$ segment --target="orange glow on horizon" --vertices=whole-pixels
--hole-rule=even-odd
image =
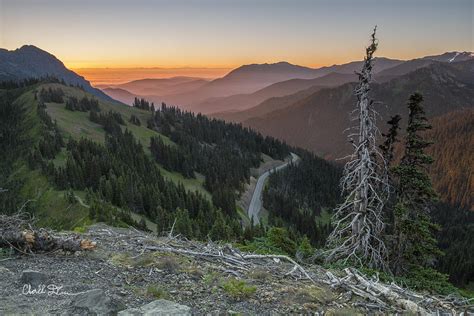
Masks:
[[[89,80],[93,86],[102,85],[113,85],[141,79],[154,79],[167,78],[179,76],[194,77],[203,78],[211,80],[223,76],[233,69],[229,68],[160,68],[156,67],[152,68],[108,68],[70,68],[70,69]]]
[[[65,66],[84,77],[94,85],[108,85],[119,84],[135,80],[144,79],[150,79],[167,78],[179,76],[197,77],[201,78],[212,79],[223,77],[232,70],[244,65],[252,64],[275,63],[284,61],[296,65],[313,68],[317,68],[337,64],[342,64],[353,61],[360,60],[356,55],[352,56],[347,52],[344,56],[323,56],[315,57],[310,60],[306,58],[299,58],[296,62],[289,58],[261,57],[249,60],[238,59],[229,64],[219,64],[205,63],[205,59],[200,61],[204,64],[200,65],[190,61],[188,62],[194,66],[175,66],[171,65],[161,66],[156,66],[141,59],[142,64],[135,64],[127,65],[120,63],[116,63],[78,62],[71,62],[65,61]]]

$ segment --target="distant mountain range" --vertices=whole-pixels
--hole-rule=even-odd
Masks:
[[[145,95],[164,96],[191,91],[199,88],[210,81],[202,78],[184,77],[180,76],[180,77],[153,79],[146,79],[136,80],[126,83],[114,85],[101,85],[97,87],[105,90],[112,88],[116,88],[125,90],[133,94],[145,96]]]
[[[362,61],[354,61],[349,63],[318,68],[310,68],[283,62],[271,64],[258,64],[244,65],[233,70],[224,77],[209,81],[198,78],[179,77],[164,79],[145,79],[108,87],[101,86],[108,95],[129,104],[130,96],[124,97],[122,92],[109,88],[119,88],[125,90],[138,97],[144,97],[156,103],[164,102],[189,110],[206,114],[217,113],[216,116],[221,116],[221,112],[235,112],[251,108],[270,98],[286,96],[318,85],[325,86],[335,86],[358,79],[354,73],[361,69]],[[376,58],[374,62],[374,73],[378,82],[384,82],[435,62],[458,62],[472,58],[471,53],[452,52],[406,61],[383,58]]]
[[[167,86],[173,86],[172,80],[176,78],[164,79],[152,79],[140,80],[129,83],[112,86],[118,88],[124,89],[140,97],[147,95],[148,99],[156,103],[163,102],[197,112],[207,113],[245,109],[256,105],[267,98],[289,94],[319,83],[303,82],[290,82],[270,88],[274,84],[295,79],[302,80],[311,80],[334,73],[338,75],[354,75],[354,71],[361,69],[361,60],[345,64],[319,68],[315,69],[291,64],[287,62],[282,62],[271,64],[258,64],[244,65],[235,69],[223,77],[207,82],[194,78],[194,81],[186,83],[187,86],[181,84],[171,91]],[[382,58],[376,58],[374,70],[378,72],[400,64],[404,61]],[[120,95],[101,86],[112,97],[120,99]],[[269,90],[259,91],[268,88]]]
[[[77,86],[81,86],[84,90],[104,99],[109,101],[113,99],[98,89],[92,87],[89,82],[74,72],[66,68],[61,61],[51,54],[32,45],[25,45],[18,49],[10,51],[5,49],[0,49],[0,81],[9,80],[20,80],[28,78],[38,78],[50,76],[64,81],[68,84]]]
[[[350,149],[343,131],[350,126],[349,113],[353,108],[355,102],[354,91],[356,83],[349,83],[333,88],[318,89],[310,95],[298,93],[291,96],[280,98],[284,106],[277,107],[274,111],[262,111],[261,108],[267,106],[268,100],[254,108],[238,113],[233,113],[227,116],[231,119],[240,116],[243,124],[258,130],[267,135],[271,135],[284,140],[294,145],[309,149],[329,158],[340,157]],[[425,98],[425,105],[428,116],[433,117],[457,110],[474,107],[474,59],[466,61],[453,63],[435,62],[426,67],[420,68],[386,82],[372,84],[372,98],[383,103],[377,108],[381,115],[380,126],[384,127],[383,123],[392,115],[398,113],[405,117],[407,116],[406,102],[410,94],[416,91],[421,92]],[[222,113],[220,118],[227,118]]]
[[[224,110],[232,112],[251,108],[268,99],[278,97],[289,95],[305,89],[317,86],[320,87],[331,87],[358,80],[357,79],[357,75],[353,74],[329,73],[329,74],[313,79],[292,79],[278,82],[250,94],[241,94],[225,97],[211,98],[196,105],[195,107],[198,111],[206,114],[218,112]]]

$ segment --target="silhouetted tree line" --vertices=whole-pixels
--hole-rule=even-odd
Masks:
[[[155,111],[155,107],[153,102],[150,103],[150,102],[142,98],[138,99],[140,98],[135,97],[134,101],[132,105],[134,107],[144,110],[151,111]]]
[[[40,100],[43,102],[63,103],[64,91],[60,88],[55,88],[50,87],[46,88],[42,88],[39,93]]]
[[[132,114],[129,120],[129,122],[135,125],[140,126],[141,124],[140,120],[136,115]]]
[[[79,111],[83,112],[92,111],[98,112],[100,111],[99,104],[98,100],[93,98],[90,99],[86,96],[85,96],[79,100],[78,99],[77,97],[72,96],[67,99],[66,103],[65,108],[71,111]]]
[[[120,113],[114,111],[110,111],[105,113],[100,113],[91,109],[89,119],[93,122],[99,124],[103,126],[105,131],[112,134],[116,134],[118,131],[122,131],[120,125],[125,125],[125,122],[123,118]]]
[[[6,89],[10,90],[19,88],[28,87],[38,83],[43,82],[44,79],[30,78],[26,78],[28,79],[16,80],[10,80],[0,81],[0,89]],[[56,82],[60,82],[58,80],[54,78]]]

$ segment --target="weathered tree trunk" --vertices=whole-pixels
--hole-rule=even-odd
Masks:
[[[86,239],[74,238],[63,238],[52,236],[49,232],[41,230],[39,231],[25,230],[23,231],[5,231],[0,234],[0,248],[12,248],[24,252],[47,252],[61,249],[61,250],[74,252],[78,251],[94,249],[96,245],[96,243]]]
[[[80,239],[78,236],[65,238],[63,237],[55,236],[45,229],[36,229],[32,227],[32,220],[25,214],[20,212],[14,215],[0,215],[0,248],[11,248],[21,252],[31,253],[34,252],[48,252],[61,249],[61,250],[75,252],[75,251],[90,250],[96,248],[96,243],[86,239]]]
[[[373,56],[377,46],[374,29],[371,45],[366,49],[366,56],[362,70],[359,74],[359,84],[355,92],[358,100],[355,108],[353,120],[358,122],[354,133],[349,136],[354,147],[354,151],[344,169],[344,175],[341,181],[342,191],[346,195],[345,200],[336,210],[333,218],[334,228],[328,239],[327,245],[330,250],[327,257],[327,261],[348,260],[353,261],[361,265],[366,265],[384,270],[388,270],[386,248],[382,239],[382,233],[384,226],[382,212],[388,188],[387,178],[385,174],[386,164],[378,149],[376,138],[378,131],[376,125],[376,113],[373,107],[373,103],[369,96]],[[382,160],[381,164],[378,160]]]

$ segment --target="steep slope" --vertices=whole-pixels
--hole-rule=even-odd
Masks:
[[[467,109],[446,114],[435,118],[431,121],[433,129],[427,133],[427,137],[433,140],[434,144],[427,151],[436,159],[430,168],[430,172],[435,188],[444,200],[453,205],[459,206],[469,210],[474,211],[474,198],[473,194],[474,190],[474,109]]]
[[[328,87],[337,86],[348,82],[355,81],[357,77],[355,74],[349,74],[331,73],[315,79],[292,79],[276,83],[250,94],[240,94],[227,97],[217,98],[212,98],[200,103],[195,106],[195,110],[206,114],[215,112],[234,111],[249,109],[257,105],[267,99],[275,97],[279,97],[289,95],[314,86]]]
[[[221,112],[210,114],[210,116],[217,118],[222,119],[229,122],[236,122],[240,123],[252,118],[257,118],[269,113],[283,109],[298,103],[299,102],[310,96],[318,91],[328,87],[320,86],[311,86],[313,87],[292,94],[279,97],[272,97],[267,99],[256,106],[246,110],[240,111],[231,111]]]
[[[103,92],[114,99],[119,101],[125,104],[130,105],[132,104],[137,95],[133,94],[126,90],[118,88],[107,87],[102,89]]]
[[[378,82],[382,82],[387,81],[394,78],[398,76],[404,75],[409,73],[420,68],[426,67],[430,65],[435,62],[457,63],[458,62],[473,60],[474,56],[472,53],[466,52],[451,52],[438,55],[428,56],[421,58],[410,60],[390,68],[388,68],[376,74],[375,78]]]
[[[346,139],[342,132],[349,126],[349,113],[353,107],[354,101],[353,91],[355,84],[350,83],[331,89],[324,89],[315,93],[303,101],[299,101],[285,108],[260,117],[248,119],[244,124],[262,132],[285,140],[291,144],[303,147],[333,158],[340,156],[349,149]],[[396,112],[406,116],[406,101],[409,95],[415,91],[421,92],[425,98],[426,110],[429,117],[433,117],[456,110],[473,106],[474,90],[474,61],[451,63],[436,63],[387,82],[380,84],[373,84],[372,93],[374,99],[384,103],[378,109],[382,117],[381,123]]]
[[[32,150],[38,146],[47,148],[54,141],[41,139],[47,132],[42,122],[44,118],[38,108],[38,91],[50,88],[54,90],[59,89],[64,92],[64,101],[71,98],[81,99],[85,97],[93,99],[92,95],[78,88],[56,84],[40,84],[25,88],[21,91],[15,90],[18,95],[11,104],[25,113],[23,121],[14,123],[18,125],[18,139],[25,139],[22,143],[23,149],[13,157],[14,161],[7,162],[12,170],[6,174],[7,178],[0,177],[3,187],[10,188],[9,193],[18,195],[17,200],[22,201],[34,199],[30,204],[41,224],[50,227],[69,230],[90,223],[89,210],[83,205],[87,195],[84,190],[76,189],[73,196],[81,203],[71,202],[66,197],[67,191],[55,185],[53,179],[45,174],[44,170],[30,167]],[[64,103],[45,102],[45,110],[61,133],[65,142],[71,139],[76,141],[89,140],[99,144],[104,144],[106,140],[106,132],[101,125],[91,121],[87,112],[67,110]],[[98,103],[103,113],[114,111],[124,118],[123,128],[131,132],[135,139],[143,145],[146,153],[151,155],[148,148],[152,137],[158,137],[166,144],[170,146],[176,146],[170,139],[163,135],[146,127],[146,121],[151,117],[151,113],[127,106],[99,99]],[[177,186],[182,186],[187,192],[195,192],[210,201],[210,193],[203,187],[204,178],[199,174],[194,178],[186,178],[179,173],[167,170],[159,166],[162,175]],[[69,153],[67,149],[63,147],[49,162],[48,168],[67,166]],[[2,205],[4,199],[12,201],[6,193],[0,196],[0,202],[3,212],[15,209],[13,204]],[[144,124],[140,126],[130,123],[129,118],[133,115]],[[0,101],[9,102],[2,93],[7,93],[0,89]],[[14,152],[10,141],[9,142],[7,153]],[[5,109],[4,104],[0,104],[3,115],[8,113]],[[4,133],[0,132],[0,144],[4,139]],[[12,119],[7,116],[4,118],[13,123]],[[50,150],[42,150],[46,153],[49,155]],[[138,216],[134,219],[138,221],[142,218]],[[71,211],[65,213],[66,208]]]
[[[466,61],[474,59],[474,54],[471,52],[463,51],[465,52],[459,52],[453,51],[455,52],[447,52],[443,54],[439,55],[435,55],[423,57],[423,59],[427,59],[442,62],[455,62]]]
[[[30,78],[54,77],[65,82],[70,85],[80,86],[86,91],[96,96],[111,101],[114,100],[101,91],[92,87],[89,82],[82,77],[65,67],[64,64],[53,55],[32,45],[25,45],[20,48],[12,51],[0,49],[0,81],[13,80],[18,80]]]
[[[151,227],[154,232],[168,229],[176,218],[176,231],[192,238],[232,239],[241,237],[243,232],[238,220],[247,218],[237,208],[236,201],[251,176],[251,168],[259,168],[263,155],[279,161],[288,156],[290,148],[278,140],[267,138],[240,126],[210,119],[163,105],[159,111],[144,110],[96,99],[81,89],[60,84],[29,81],[29,86],[5,84],[7,96],[18,90],[15,107],[10,102],[0,103],[2,113],[12,113],[12,119],[1,117],[9,124],[2,124],[0,132],[0,148],[6,147],[1,156],[8,154],[12,161],[5,165],[10,170],[4,179],[4,160],[0,161],[2,186],[8,190],[8,195],[0,195],[0,206],[8,205],[7,210],[19,209],[18,200],[34,199],[32,206],[45,225],[57,228],[72,229],[92,221],[104,221],[113,225],[136,225]],[[77,200],[80,205],[89,204],[89,211],[82,209],[74,218],[62,213],[69,203],[76,205]],[[34,135],[14,134],[11,125],[14,117],[21,117],[21,128]],[[11,137],[18,143],[24,138],[32,143],[22,145],[22,153],[13,153]],[[38,124],[27,123],[22,110],[26,108]]]

